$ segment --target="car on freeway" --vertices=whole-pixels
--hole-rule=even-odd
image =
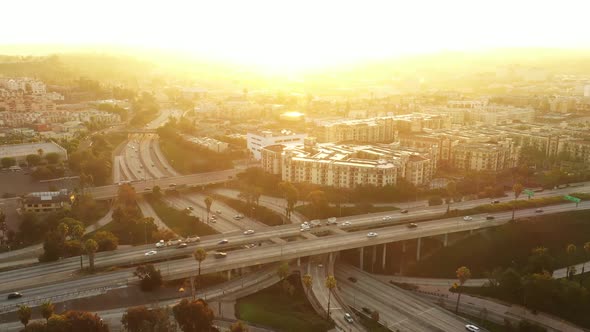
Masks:
[[[344,318],[347,322],[352,324],[353,322],[354,324],[354,321],[352,317],[349,313],[345,313],[344,316]]]
[[[302,224],[300,228],[301,233],[302,232],[305,231],[309,231],[310,229],[311,228],[307,225]]]
[[[367,237],[371,238],[379,236],[378,235],[378,233],[374,232],[369,232],[367,235]]]
[[[255,233],[255,231],[250,229],[245,231],[242,233],[245,235],[251,235]]]
[[[406,209],[404,209],[399,212],[405,214],[408,213],[408,210]]]
[[[470,221],[474,219],[470,216],[464,216],[463,219],[465,221]]]
[[[195,210],[194,209],[192,206],[188,206],[187,209],[191,211]]]
[[[167,242],[167,246],[172,246],[180,244],[183,241],[179,239],[172,239]]]
[[[151,256],[157,254],[157,251],[153,250],[147,252],[143,255],[147,256]]]
[[[352,277],[348,277],[347,279],[352,282],[355,283],[358,281],[357,278],[350,276]]]
[[[227,253],[223,252],[216,252],[214,256],[215,258],[220,259],[218,258],[223,258],[227,257]]]
[[[216,212],[215,210],[216,214],[221,214],[222,213],[221,210],[216,210]]]
[[[243,218],[243,216],[239,214],[237,215],[235,215],[234,218],[235,220],[239,220]]]
[[[165,240],[160,240],[160,241],[156,243],[156,248],[161,248],[166,246],[165,242],[163,241]]]
[[[223,239],[217,243],[220,245],[225,244],[229,243],[230,242],[226,239]]]
[[[491,201],[491,204],[498,204],[501,202],[498,200],[495,200]]]
[[[200,237],[196,236],[194,237],[190,237],[186,238],[186,242],[190,243],[193,242],[200,242]]]
[[[540,208],[537,208],[535,211],[535,213],[540,213],[544,212],[544,210]]]
[[[7,295],[7,299],[14,299],[21,298],[23,295],[21,293],[17,292],[12,292],[14,293],[10,293]]]
[[[188,244],[183,242],[184,243],[181,243],[176,247],[180,249],[181,248],[185,248],[189,245]]]
[[[327,225],[336,225],[337,223],[337,218],[335,217],[331,217],[327,219]]]
[[[411,228],[416,228],[419,226],[415,223],[410,223],[406,225],[408,226],[406,227]]]
[[[471,324],[467,324],[469,325],[465,325],[465,329],[468,331],[472,332],[476,332],[480,331],[479,327],[476,326]]]
[[[318,266],[320,269],[325,266],[323,265],[325,264],[318,264]]]
[[[349,221],[346,221],[342,223],[341,226],[349,226],[353,224]]]
[[[212,223],[216,223],[216,219],[210,218],[209,217],[209,221]]]
[[[495,218],[496,217],[492,215],[488,215],[487,217],[486,215],[486,220],[494,220]]]

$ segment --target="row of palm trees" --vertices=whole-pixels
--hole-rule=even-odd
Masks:
[[[20,305],[17,313],[20,321],[26,328],[31,319],[32,315],[32,310],[29,306],[25,305]],[[41,306],[41,312],[43,317],[48,321],[50,317],[54,314],[55,310],[54,304],[50,301],[44,301]]]

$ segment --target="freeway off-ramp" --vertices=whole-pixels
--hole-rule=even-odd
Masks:
[[[436,220],[420,223],[418,228],[408,229],[404,224],[374,229],[380,235],[375,238],[367,238],[366,231],[358,231],[342,234],[305,239],[279,244],[266,245],[249,249],[231,251],[225,259],[214,259],[211,254],[202,264],[202,273],[209,273],[310,256],[337,251],[448,233],[496,226],[508,222],[511,217],[511,212],[495,213],[496,219],[492,221],[485,221],[485,215],[475,216],[473,221],[465,222],[460,217]],[[26,295],[28,290],[22,288],[53,282],[55,289],[66,289],[74,276],[70,275],[76,268],[76,257],[65,263],[70,267],[64,269],[59,262],[0,273],[0,282],[3,291],[20,290]],[[189,257],[157,263],[157,267],[161,269],[166,279],[183,278],[196,275],[196,264],[193,258]],[[106,283],[112,285],[133,278],[133,268],[129,268],[93,276],[80,278],[78,282],[88,288],[95,288]],[[136,250],[127,250],[123,256],[120,252],[106,253],[97,258],[97,266],[130,263],[139,263],[145,261],[146,256]],[[235,233],[232,238],[226,234],[231,246],[281,236],[282,232],[295,233],[299,230],[289,230],[289,225],[262,231],[249,237]],[[149,258],[165,259],[174,257],[181,253],[189,255],[194,248],[164,250]],[[557,213],[576,209],[573,204],[563,204],[545,208],[545,213]],[[215,249],[219,236],[214,236],[202,241],[202,246]],[[518,217],[527,217],[537,215],[533,209],[518,211]],[[578,209],[590,209],[590,202],[583,202]],[[18,303],[0,300],[0,305]],[[46,296],[60,294],[56,292],[47,292]],[[321,228],[328,229],[335,226]]]

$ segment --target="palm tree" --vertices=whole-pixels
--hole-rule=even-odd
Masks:
[[[209,217],[211,206],[213,201],[211,197],[210,198],[209,196],[205,198],[204,201],[206,205],[207,217],[207,223],[209,223]]]
[[[69,230],[69,228],[67,224],[62,222],[58,225],[57,229],[61,239],[62,243],[66,241],[65,240],[68,234]]]
[[[332,290],[336,287],[337,283],[337,282],[334,276],[332,275],[328,275],[325,281],[325,286],[328,290],[328,294],[327,315],[327,319],[331,318],[330,317],[330,308],[331,294]]]
[[[18,311],[18,315],[20,322],[25,326],[25,330],[31,318],[31,313],[32,315],[31,309],[29,306],[25,305],[20,305]]]
[[[41,157],[42,157],[44,153],[44,150],[42,149],[38,149],[37,152],[40,158]]]
[[[450,205],[453,199],[456,195],[456,191],[457,191],[456,187],[456,183],[454,181],[450,181],[447,185],[446,188],[447,196],[445,199],[445,201],[447,205],[447,215],[450,211]]]
[[[309,293],[309,289],[311,289],[313,284],[313,278],[310,274],[306,274],[302,277],[302,281],[306,289],[306,293]]]
[[[90,271],[94,271],[94,260],[95,256],[94,256],[98,248],[98,244],[93,239],[89,239],[85,242],[84,247],[86,252],[89,258]]]
[[[516,201],[522,192],[523,190],[523,186],[519,183],[515,183],[513,186],[514,199],[513,204],[512,215],[512,219],[510,220],[514,220],[515,215]]]
[[[458,311],[461,294],[461,290],[460,286],[463,286],[467,280],[471,279],[471,273],[470,271],[467,267],[463,266],[459,268],[458,268],[456,272],[457,277],[459,281],[459,285],[455,284],[454,286],[458,291],[458,295],[455,312],[457,315]]]
[[[568,279],[570,279],[570,275],[574,270],[575,272],[573,265],[574,260],[577,249],[576,245],[572,244],[570,244],[566,247],[566,251],[568,256],[569,263],[568,266],[566,270],[566,275]]]
[[[54,305],[50,300],[43,302],[41,306],[41,312],[43,317],[48,321],[48,320],[54,313]]]
[[[193,253],[193,255],[195,259],[198,263],[198,276],[199,282],[198,286],[200,287],[201,277],[201,263],[206,259],[207,255],[207,253],[205,249],[201,248],[197,248]]]

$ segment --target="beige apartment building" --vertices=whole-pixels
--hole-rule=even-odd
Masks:
[[[385,186],[397,184],[398,180],[403,178],[417,186],[426,184],[431,180],[436,168],[436,155],[411,149],[401,149],[398,144],[388,145],[356,145],[314,144],[312,139],[307,139],[305,145],[290,146],[276,145],[266,147],[261,150],[261,160],[263,169],[269,173],[281,175],[282,181],[297,182],[304,182],[327,186],[332,186],[342,188],[352,188],[363,185]],[[436,148],[432,151],[437,152]]]

